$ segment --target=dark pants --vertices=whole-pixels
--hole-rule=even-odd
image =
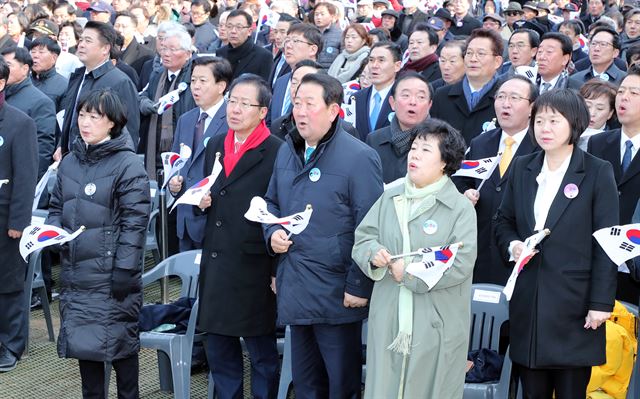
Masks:
[[[24,291],[20,291],[14,293],[0,294],[0,343],[14,354],[19,359],[25,350],[28,333],[27,328],[27,318],[29,317],[27,309],[27,305]]]
[[[357,399],[361,397],[362,351],[361,332],[362,322],[337,325],[319,324],[304,326],[291,326],[292,374],[296,399],[319,399],[323,398],[338,399],[346,398]]]
[[[584,367],[561,369],[532,369],[519,365],[515,365],[523,386],[523,397],[526,399],[552,399],[555,391],[555,399],[584,399],[591,374],[591,367]]]
[[[207,360],[211,371],[218,399],[243,399],[243,361],[242,350],[239,337],[228,336],[213,334],[207,334],[206,349]],[[279,357],[277,349],[275,333],[268,335],[243,338],[250,357],[252,369],[251,373],[252,397],[259,399],[269,399],[277,397],[279,373]]]
[[[118,399],[139,399],[139,362],[138,353],[128,358],[113,361],[112,365],[116,373]],[[105,362],[79,360],[79,365],[82,384],[82,393],[84,399],[104,399],[105,378],[104,373]]]
[[[202,249],[202,242],[198,242],[191,239],[191,238],[187,232],[185,232],[185,234],[183,238],[178,238],[179,240],[179,251],[182,252],[190,251],[191,250]]]

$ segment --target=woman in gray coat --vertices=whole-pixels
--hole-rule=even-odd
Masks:
[[[135,154],[130,136],[122,131],[126,123],[126,111],[116,94],[108,90],[92,91],[79,102],[77,109],[80,135],[76,140],[72,151],[61,162],[51,200],[48,223],[72,232],[85,225],[86,230],[61,250],[61,286],[60,303],[61,327],[58,342],[58,353],[60,357],[79,359],[83,397],[102,397],[104,388],[104,362],[111,362],[117,372],[118,398],[138,398],[138,356],[139,346],[138,317],[142,302],[140,262],[150,210],[150,192],[148,179],[143,166]]]
[[[476,216],[472,205],[456,189],[449,177],[459,168],[464,157],[465,145],[462,136],[447,123],[436,119],[428,119],[412,130],[413,141],[408,156],[407,176],[391,184],[370,210],[356,230],[352,256],[362,271],[375,281],[369,313],[365,398],[461,398],[463,392],[470,320],[471,279],[476,255]],[[423,249],[458,243],[464,243],[438,281],[429,280],[429,285],[415,274],[407,272],[408,264],[422,260],[409,256],[394,260],[390,257]]]

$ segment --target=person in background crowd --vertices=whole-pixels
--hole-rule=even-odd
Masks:
[[[111,50],[116,44],[117,33],[111,25],[101,22],[89,21],[85,26],[79,41],[77,54],[84,67],[78,69],[70,76],[68,89],[62,101],[65,111],[65,117],[57,147],[53,160],[61,160],[63,155],[72,150],[74,141],[79,135],[76,107],[79,100],[93,90],[105,88],[109,88],[115,92],[120,100],[125,106],[127,114],[126,130],[133,141],[133,148],[137,147],[139,139],[140,111],[136,89],[131,81],[125,74],[115,67],[111,61]]]
[[[580,95],[584,98],[588,108],[590,117],[588,128],[581,134],[578,145],[583,151],[587,151],[587,146],[588,142],[591,137],[604,131],[610,130],[607,125],[611,121],[615,114],[615,103],[617,86],[609,82],[604,81],[600,79],[592,79],[584,84],[580,89]]]
[[[605,0],[588,0],[587,5],[588,3],[588,13],[582,16],[581,20],[584,26],[587,31],[590,29],[590,25],[598,21],[603,15],[605,11]]]
[[[451,0],[450,3],[454,8],[455,23],[450,27],[449,31],[454,35],[470,35],[474,29],[482,28],[482,23],[473,17],[469,12],[470,3],[466,0]]]
[[[83,29],[75,22],[65,22],[62,26],[58,35],[58,42],[61,48],[61,52],[56,62],[56,70],[64,77],[68,79],[75,70],[83,66],[83,64],[75,54],[77,47],[77,42],[79,39]]]
[[[343,130],[338,116],[343,99],[342,85],[333,77],[317,73],[304,76],[296,93],[293,112],[297,129],[290,132],[285,144],[280,147],[265,199],[269,212],[279,217],[303,211],[309,203],[313,208],[313,213],[305,230],[290,238],[280,225],[263,225],[264,236],[272,253],[285,255],[279,257],[276,281],[278,325],[290,325],[293,381],[295,392],[301,397],[359,398],[361,390],[361,348],[362,320],[367,317],[367,305],[372,285],[351,258],[354,231],[383,190],[381,164],[375,151]]]
[[[76,16],[74,7],[69,3],[65,1],[61,1],[55,4],[53,11],[52,18],[53,22],[60,26],[66,22],[73,22],[76,20]]]
[[[613,169],[608,163],[582,151],[577,146],[578,139],[588,125],[588,111],[584,100],[571,89],[555,89],[540,95],[533,105],[529,132],[543,151],[516,158],[513,162],[503,199],[496,216],[495,234],[501,253],[517,262],[523,254],[525,238],[546,228],[551,232],[538,246],[538,250],[518,275],[509,305],[510,333],[509,355],[523,384],[523,397],[552,398],[554,391],[557,398],[584,398],[592,367],[606,362],[606,334],[603,326],[613,308],[615,293],[615,266],[592,236],[595,231],[618,224],[618,204]],[[553,326],[562,325],[562,334],[557,334]]]
[[[544,28],[547,32],[552,30],[554,26],[554,22],[552,22],[549,18],[550,9],[548,4],[543,1],[536,3],[538,15],[534,21]]]
[[[200,53],[214,53],[220,46],[220,42],[215,32],[215,28],[209,21],[209,14],[212,8],[208,0],[192,0],[190,9],[191,21],[196,28],[195,41],[195,46]]]
[[[571,41],[568,36],[562,34],[557,32],[550,32],[544,34],[541,38],[541,40],[536,57],[536,61],[538,66],[538,76],[536,81],[539,87],[541,94],[551,89],[566,88],[569,83],[569,77],[567,67],[570,61],[573,48]]]
[[[464,55],[466,51],[466,42],[463,40],[453,40],[445,43],[442,49],[439,59],[439,66],[442,78],[434,81],[432,84],[434,92],[441,87],[447,85],[451,85],[462,80],[465,74]]]
[[[634,65],[638,65],[639,62],[640,64],[640,44],[632,46],[631,46],[627,51],[625,55],[625,59],[629,68],[627,69],[631,69]]]
[[[403,8],[400,14],[401,25],[401,29],[404,34],[409,35],[419,23],[425,23],[429,17],[428,15],[423,12],[418,8],[419,2],[418,0],[403,0]]]
[[[356,23],[370,23],[373,16],[373,0],[361,0],[357,2],[357,16],[355,20]]]
[[[517,29],[512,34],[508,42],[508,49],[509,61],[505,62],[500,73],[512,75],[516,73],[516,68],[522,66],[532,67],[536,65],[535,59],[540,41],[538,33],[530,29]]]
[[[186,162],[179,175],[172,177],[169,183],[169,190],[174,197],[179,197],[188,189],[209,175],[211,168],[205,169],[205,150],[207,142],[213,137],[226,134],[228,128],[226,111],[227,105],[223,97],[231,83],[232,77],[231,67],[227,60],[219,57],[206,56],[197,58],[192,61],[191,86],[191,92],[197,107],[183,114],[178,120],[171,151],[180,153],[180,144],[188,145],[192,150],[192,155]],[[177,205],[177,232],[180,252],[196,249],[201,249],[204,239],[206,217],[195,213],[191,205]]]
[[[10,47],[16,46],[11,38],[8,33],[8,18],[5,16],[0,16],[0,50]]]
[[[31,76],[33,85],[50,98],[54,102],[56,113],[62,109],[62,99],[68,87],[68,79],[63,76],[56,71],[56,62],[61,51],[60,47],[57,42],[48,37],[41,37],[32,41],[30,53],[33,61]]]
[[[591,68],[574,74],[569,81],[569,87],[575,90],[579,90],[584,83],[593,78],[598,78],[615,84],[619,84],[626,74],[614,64],[614,59],[618,57],[621,47],[620,38],[616,31],[612,29],[603,27],[595,30],[590,38],[589,47],[589,58],[591,62]]]
[[[408,37],[402,32],[400,20],[398,12],[393,9],[382,11],[381,21],[382,19],[381,26],[382,27],[390,31],[391,41],[400,46],[402,52],[404,53],[408,46]]]
[[[30,48],[30,40],[26,36],[26,31],[29,26],[29,19],[21,12],[16,13],[12,13],[7,16],[7,32],[11,39],[17,47]]]
[[[464,59],[465,69],[465,76],[462,81],[449,86],[442,87],[436,91],[431,112],[432,117],[444,120],[457,128],[468,143],[483,131],[483,124],[495,118],[495,111],[493,106],[498,79],[497,70],[502,66],[503,40],[497,32],[481,28],[475,30],[467,40],[467,46]]]
[[[105,362],[109,362],[116,371],[118,396],[122,398],[139,398],[139,362],[138,353],[140,348],[138,322],[142,301],[141,260],[151,205],[149,182],[143,166],[136,155],[129,136],[123,130],[126,123],[126,110],[117,93],[107,89],[93,90],[80,100],[76,111],[80,134],[74,142],[72,152],[62,160],[57,173],[57,181],[53,191],[46,223],[72,232],[85,225],[85,232],[61,248],[60,305],[61,327],[58,339],[58,355],[62,358],[78,358],[83,398],[103,397],[105,386]]]
[[[426,78],[429,83],[441,78],[441,73],[438,61],[438,56],[436,52],[438,45],[438,37],[435,31],[424,24],[420,24],[416,26],[409,39],[409,60],[400,71],[401,73],[407,71],[415,71],[422,74]]]
[[[268,82],[272,88],[275,84],[276,80],[280,77],[292,71],[291,68],[286,61],[286,57],[284,55],[284,42],[287,36],[287,34],[291,26],[300,23],[300,21],[293,17],[287,14],[281,14],[275,26],[271,31],[271,38],[273,39],[272,54],[273,54],[274,66],[270,74]]]
[[[232,66],[234,79],[245,73],[253,73],[267,80],[273,65],[273,59],[269,51],[255,44],[250,39],[254,28],[252,18],[247,12],[240,10],[233,10],[227,18],[226,27],[229,44],[219,49],[216,54],[228,60]]]
[[[116,13],[125,12],[123,11],[128,11],[131,5],[131,1],[127,0],[112,0],[112,5]]]
[[[390,35],[389,31],[385,28],[380,27],[382,28],[379,28],[371,29],[368,33],[372,45],[377,43],[379,42],[390,41]]]
[[[157,34],[157,26],[151,24],[150,20],[151,16],[147,12],[145,7],[141,6],[131,6],[130,13],[136,18],[135,35],[136,39],[139,43],[143,44],[152,50],[155,48],[155,37]]]
[[[539,10],[536,3],[532,1],[526,1],[522,6],[523,11],[525,20],[530,21],[535,21],[539,14]]]
[[[153,58],[154,55],[152,50],[139,43],[136,39],[136,32],[137,20],[135,16],[127,11],[117,13],[114,26],[115,30],[123,37],[123,45],[121,49],[122,53],[122,61],[131,66],[139,76],[145,62]]]
[[[460,168],[466,145],[459,133],[444,121],[430,119],[411,130],[410,143],[406,177],[392,188],[387,189],[370,210],[356,230],[352,256],[362,271],[375,282],[369,319],[367,339],[367,376],[365,384],[365,398],[459,398],[463,396],[465,365],[469,335],[471,292],[471,277],[476,254],[476,222],[473,207],[456,189],[449,177]],[[392,260],[390,256],[410,252],[416,248],[426,248],[456,243],[462,242],[453,262],[435,285],[426,283],[406,270],[413,257]],[[429,223],[437,224],[436,230],[425,234],[425,226]]]
[[[365,28],[360,24],[349,24],[342,33],[342,51],[333,62],[328,70],[328,74],[338,79],[341,83],[345,83],[358,77],[367,62],[371,46],[370,39]]]
[[[447,24],[444,19],[437,17],[431,17],[425,25],[436,32],[438,39],[438,45],[436,50],[436,54],[440,55],[442,48],[447,41],[453,40],[453,35],[448,31]]]
[[[230,399],[243,397],[243,353],[240,337],[244,339],[251,361],[251,374],[252,396],[262,398],[276,398],[278,387],[279,359],[275,335],[276,301],[272,284],[272,275],[277,258],[270,255],[263,242],[261,224],[249,221],[243,217],[253,197],[263,196],[267,189],[282,141],[271,135],[264,122],[269,101],[269,87],[263,79],[254,74],[246,74],[234,81],[230,90],[227,108],[228,132],[212,138],[206,148],[206,170],[211,170],[217,153],[222,155],[223,170],[210,191],[198,206],[206,212],[207,222],[200,278],[200,300],[199,329],[207,333],[206,350],[217,397]],[[229,248],[244,248],[240,252]]]
[[[355,126],[358,131],[361,140],[365,141],[368,134],[371,132],[389,125],[389,115],[391,111],[389,100],[391,89],[395,81],[396,76],[400,69],[402,57],[399,46],[391,42],[380,42],[373,45],[369,57],[368,67],[371,75],[372,86],[366,89],[361,90],[355,93],[356,117]]]
[[[366,143],[376,151],[381,159],[383,174],[383,183],[388,184],[406,175],[407,171],[407,158],[411,145],[411,133],[412,129],[427,119],[432,103],[432,92],[429,81],[422,75],[411,70],[400,75],[391,90],[389,101],[391,108],[394,112],[390,125],[377,130],[369,134],[366,138]]]
[[[620,37],[622,43],[621,46],[621,58],[624,59],[627,49],[632,46],[636,44],[640,43],[640,9],[635,8],[627,12],[624,17],[624,31]]]
[[[91,5],[87,10],[90,16],[89,20],[98,22],[107,23],[111,23],[112,16],[114,16],[115,12],[111,5],[105,1],[100,0],[91,4]]]
[[[637,155],[640,144],[640,92],[640,70],[637,66],[628,71],[628,75],[623,79],[617,91],[615,103],[615,113],[622,128],[612,130],[603,134],[592,136],[588,142],[588,152],[612,164],[617,187],[611,189],[617,196],[619,207],[619,225],[629,224],[640,195],[640,159]],[[618,269],[618,277],[616,299],[633,303],[638,300],[640,293],[640,283],[633,281],[629,276],[627,267],[623,264]]]
[[[338,13],[336,6],[330,3],[318,3],[314,9],[313,14],[313,19],[314,23],[322,33],[322,48],[317,57],[317,61],[325,68],[329,68],[334,60],[339,54],[341,50],[341,43],[342,31],[335,21]]]
[[[504,9],[504,13],[506,20],[507,27],[512,31],[517,29],[514,25],[515,21],[519,21],[524,19],[524,12],[520,3],[516,2],[509,2],[508,6]]]
[[[587,52],[583,51],[580,41],[580,37],[583,28],[580,22],[576,20],[571,20],[569,21],[565,21],[559,24],[558,31],[563,34],[567,36],[571,39],[573,52],[572,52],[571,61],[575,64],[579,61],[583,59],[588,58]]]
[[[25,271],[28,267],[19,252],[19,243],[23,230],[31,224],[31,213],[38,172],[38,145],[36,135],[36,125],[30,117],[4,101],[4,88],[10,76],[10,69],[4,59],[0,57],[0,135],[3,143],[0,147],[0,179],[9,179],[0,189],[0,252],[3,258],[3,265],[0,269],[0,306],[2,310],[0,314],[0,373],[7,373],[15,368],[26,347],[28,337],[26,324],[29,316],[25,304]]]
[[[517,75],[506,78],[496,91],[494,107],[499,127],[482,134],[471,140],[466,159],[475,160],[493,157],[502,152],[499,165],[478,191],[481,179],[453,177],[457,187],[471,202],[475,207],[478,223],[478,247],[486,250],[479,251],[473,274],[473,282],[505,285],[510,275],[513,264],[510,264],[499,249],[494,233],[495,225],[494,216],[502,201],[514,158],[527,155],[535,151],[537,146],[527,137],[530,120],[531,109],[538,96],[538,88],[528,79],[522,76]]]
[[[6,82],[6,87],[4,91],[5,100],[14,107],[19,109],[33,119],[37,127],[38,153],[38,178],[43,175],[51,162],[55,144],[56,120],[56,108],[54,102],[45,94],[33,86],[30,76],[33,63],[31,56],[26,49],[18,47],[5,49],[0,52],[10,70],[10,74]]]

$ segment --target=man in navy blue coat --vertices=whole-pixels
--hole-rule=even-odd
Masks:
[[[294,115],[297,128],[286,137],[286,144],[280,147],[267,193],[265,197],[270,212],[278,216],[285,216],[304,211],[308,203],[313,207],[313,213],[305,230],[289,238],[280,225],[264,225],[264,233],[269,249],[280,256],[276,278],[278,325],[291,325],[292,370],[296,396],[303,397],[359,398],[361,391],[361,321],[367,317],[367,304],[374,283],[365,276],[351,259],[351,252],[354,241],[354,230],[383,191],[381,163],[375,151],[343,130],[338,122],[343,95],[342,86],[336,79],[323,74],[307,74],[301,81],[294,99]]]
[[[206,145],[211,137],[226,134],[228,130],[226,118],[226,105],[223,97],[232,80],[232,71],[231,66],[227,60],[219,57],[200,57],[193,60],[192,64],[193,68],[191,75],[191,92],[195,102],[199,106],[182,115],[178,120],[172,148],[172,152],[180,153],[180,144],[186,145],[192,149],[192,154],[178,175],[172,177],[169,183],[169,191],[176,197],[211,173],[204,168]],[[188,205],[177,205],[177,235],[179,239],[179,252],[202,248],[206,219],[206,215],[196,214],[192,206]]]

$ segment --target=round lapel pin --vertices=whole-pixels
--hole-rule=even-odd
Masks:
[[[430,235],[435,234],[437,231],[438,227],[437,223],[433,220],[428,220],[424,222],[423,226],[423,230],[425,234]]]
[[[85,185],[84,191],[87,196],[92,196],[96,191],[96,185],[93,183],[87,183],[89,184]]]
[[[579,191],[578,186],[572,183],[568,183],[564,188],[564,194],[567,198],[571,199],[576,198],[579,193]]]
[[[1,135],[0,138],[0,148],[4,143],[4,139]]]
[[[310,181],[315,182],[317,182],[321,177],[321,171],[317,168],[312,168],[309,173],[309,177]]]

